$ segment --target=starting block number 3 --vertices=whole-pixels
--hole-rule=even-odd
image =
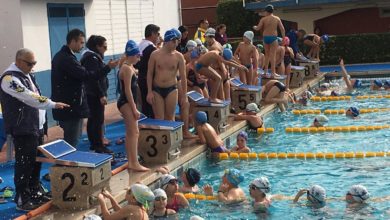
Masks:
[[[156,147],[157,143],[157,139],[154,135],[150,135],[146,137],[146,143],[147,141],[149,148],[150,146],[150,150],[147,151],[148,156],[151,157],[156,157],[158,155],[158,151]],[[168,140],[168,135],[164,134],[166,135],[162,135],[162,144],[167,145],[169,141]],[[175,140],[177,141],[179,140],[179,136],[177,132],[175,132]]]
[[[182,140],[181,131],[181,129],[178,129],[174,131],[162,130],[142,130],[141,129],[139,141],[140,149],[144,154],[145,152],[148,157],[156,157],[162,152],[159,152],[159,149],[169,149],[171,146],[179,144]]]

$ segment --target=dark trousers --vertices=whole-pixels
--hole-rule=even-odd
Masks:
[[[37,147],[43,144],[43,131],[42,134],[38,136],[36,135],[13,135],[13,139],[15,150],[15,164],[14,181],[16,193],[21,196],[22,200],[29,199],[31,195],[30,193],[30,189],[37,188],[40,183],[40,177],[41,163],[36,161],[37,151]]]
[[[146,99],[148,91],[146,79],[138,78],[138,85],[140,90],[142,103],[142,113],[146,116],[150,118],[154,118],[154,115],[152,107],[147,101]]]
[[[105,106],[100,103],[100,98],[96,97],[88,96],[87,98],[89,110],[90,115],[89,116],[87,124],[87,132],[88,138],[93,149],[104,147],[102,139],[103,139],[103,134],[104,116]]]
[[[63,129],[64,133],[64,140],[68,143],[74,147],[77,147],[77,145],[81,136],[82,132],[83,119],[77,118],[75,119],[63,121],[59,121],[59,124],[62,129]]]

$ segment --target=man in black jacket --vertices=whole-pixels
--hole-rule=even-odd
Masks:
[[[68,33],[66,38],[67,42],[55,56],[52,61],[51,84],[52,100],[59,101],[69,104],[71,106],[63,111],[53,110],[53,118],[58,121],[64,132],[64,140],[73,146],[76,147],[82,132],[82,127],[83,119],[88,117],[89,113],[86,97],[84,82],[90,79],[98,79],[107,76],[108,72],[117,65],[117,61],[109,61],[107,65],[97,71],[89,71],[84,68],[73,53],[79,53],[83,47],[85,40],[85,35],[80,29],[73,29]]]
[[[56,103],[41,95],[39,88],[31,71],[36,63],[34,54],[31,50],[23,48],[17,51],[16,56],[15,63],[12,64],[5,70],[0,79],[1,84],[0,95],[5,131],[12,136],[15,147],[15,167],[14,182],[16,191],[15,200],[17,204],[17,209],[27,211],[34,209],[50,199],[43,192],[39,181],[40,177],[41,163],[36,162],[37,151],[37,147],[43,144],[44,126],[46,109],[50,109],[54,108],[59,110],[69,106],[66,104],[58,102]]]
[[[155,46],[160,35],[159,30],[160,32],[160,27],[154,24],[150,24],[145,27],[145,39],[142,40],[139,45],[139,48],[142,54],[140,60],[135,67],[139,70],[138,79],[138,86],[140,90],[141,94],[142,104],[142,113],[146,115],[146,116],[150,118],[154,118],[153,110],[151,105],[146,101],[146,97],[148,92],[147,85],[147,78],[148,64],[151,53],[156,50],[156,46]]]
[[[106,147],[103,143],[103,136],[104,116],[105,106],[107,103],[107,91],[109,86],[107,77],[102,77],[97,80],[95,79],[91,79],[86,83],[86,87],[87,101],[89,109],[90,114],[88,118],[87,129],[88,138],[91,145],[90,149],[98,153],[114,153]],[[101,36],[97,35],[91,35],[88,40],[86,45],[87,49],[83,52],[82,57],[80,62],[87,70],[92,71],[98,71],[104,68],[105,64],[103,60],[104,54],[107,49],[107,43],[105,38]]]

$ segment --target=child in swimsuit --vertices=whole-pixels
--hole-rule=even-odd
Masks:
[[[284,46],[285,52],[283,59],[284,64],[285,68],[285,74],[287,75],[287,79],[286,84],[287,90],[289,87],[289,83],[291,79],[291,70],[292,60],[294,57],[294,53],[292,48],[290,46],[289,48],[290,42],[290,41],[288,37],[286,36],[283,40],[282,45]]]
[[[248,124],[250,130],[255,130],[257,133],[257,129],[260,128],[264,127],[264,125],[262,117],[257,115],[260,111],[256,103],[251,103],[247,105],[245,111],[233,116],[234,116],[234,120],[245,120],[249,123]]]
[[[311,58],[315,60],[319,60],[319,55],[321,44],[328,42],[329,38],[328,35],[319,36],[315,34],[308,34],[303,36],[303,40],[304,44],[310,47],[310,50],[308,54],[307,55],[308,58]]]
[[[183,184],[179,189],[180,192],[185,193],[197,193],[199,192],[199,188],[197,184],[200,181],[201,177],[199,171],[193,168],[187,168],[182,174],[181,179],[183,183]]]
[[[150,215],[152,216],[154,220],[161,219],[169,219],[169,216],[176,214],[176,211],[172,209],[166,208],[167,204],[167,195],[164,190],[159,188],[153,191],[155,197],[153,205],[153,209]]]
[[[245,131],[241,131],[237,136],[237,145],[231,149],[231,152],[242,153],[249,153],[251,151],[249,147],[247,145],[248,135]]]
[[[266,195],[270,192],[270,185],[269,181],[267,177],[261,177],[254,180],[253,180],[249,186],[249,192],[250,196],[254,199],[253,203],[253,207],[255,212],[266,212],[271,204],[271,197]]]
[[[179,186],[178,185],[178,180],[173,176],[169,174],[164,174],[160,179],[160,185],[162,189],[166,192],[167,196],[167,203],[166,207],[167,209],[171,209],[179,213],[179,209],[188,207],[189,203],[182,193],[178,193]]]
[[[254,85],[253,79],[253,75],[254,71],[256,71],[258,64],[257,65],[256,52],[256,48],[252,43],[254,35],[255,34],[251,31],[246,31],[244,34],[243,38],[243,42],[240,42],[234,54],[235,58],[237,58],[243,66],[244,65],[249,71],[247,72],[241,71],[239,72],[240,76],[240,80],[245,84],[252,85]]]
[[[286,93],[286,86],[282,83],[276,80],[269,80],[262,88],[262,98],[266,104],[272,104],[276,103],[282,112],[286,110],[288,102],[288,99]]]
[[[302,189],[298,192],[293,201],[293,203],[297,203],[300,197],[305,194],[307,195],[307,201],[308,201],[307,205],[316,208],[320,208],[325,206],[326,192],[324,188],[318,185],[314,185],[309,189]]]
[[[198,125],[196,126],[196,130],[198,134],[200,143],[205,144],[209,147],[214,156],[217,156],[219,152],[220,153],[229,152],[224,146],[224,143],[213,127],[209,124],[207,122],[207,117],[206,113],[202,111],[198,111],[196,114],[195,119]]]
[[[262,31],[263,40],[265,48],[265,62],[264,69],[266,74],[268,71],[268,66],[271,62],[271,73],[273,77],[278,77],[278,74],[276,74],[276,52],[278,45],[277,41],[276,43],[278,33],[277,30],[279,28],[283,39],[285,35],[285,30],[280,18],[273,15],[274,7],[271,5],[267,5],[264,13],[257,26],[253,26],[254,30],[258,30]]]

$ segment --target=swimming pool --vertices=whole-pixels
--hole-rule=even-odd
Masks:
[[[390,201],[376,201],[381,197],[390,195],[390,176],[386,175],[390,170],[390,157],[375,157],[360,159],[260,159],[248,160],[231,160],[215,161],[205,160],[199,163],[198,168],[202,174],[202,181],[200,185],[208,183],[212,185],[215,192],[218,188],[225,168],[234,168],[241,170],[245,177],[245,181],[239,185],[244,189],[249,200],[248,184],[254,179],[261,176],[267,176],[271,184],[271,194],[279,194],[291,197],[280,200],[274,200],[268,215],[264,216],[254,213],[249,203],[240,204],[231,206],[223,205],[215,201],[203,201],[191,200],[192,208],[180,214],[180,219],[188,219],[191,215],[196,214],[208,219],[255,219],[259,218],[276,219],[390,219]],[[256,134],[250,134],[249,145],[253,152],[326,152],[390,151],[388,144],[390,137],[390,133],[388,129],[372,131],[354,132],[293,133],[286,133],[285,127],[306,127],[310,126],[315,115],[295,115],[291,111],[280,113],[275,111],[265,118],[266,126],[274,128],[275,132],[260,137]],[[312,102],[307,106],[294,107],[293,109],[319,109],[323,111],[327,109],[346,109],[351,106],[356,106],[360,108],[387,108],[390,103],[390,99],[375,99],[357,100],[355,96],[365,94],[386,94],[386,92],[371,91],[367,88],[352,95],[352,99],[348,101]],[[300,188],[308,188],[315,183],[325,187],[329,199],[326,206],[321,209],[314,209],[304,206],[305,201],[294,205],[291,201]],[[361,114],[359,119],[349,119],[342,115],[328,115],[329,121],[326,126],[367,125],[383,125],[390,122],[389,112],[384,112]],[[344,197],[349,187],[355,184],[364,184],[371,194],[368,205],[358,210],[347,207]],[[231,137],[231,142],[235,142],[235,137]]]

